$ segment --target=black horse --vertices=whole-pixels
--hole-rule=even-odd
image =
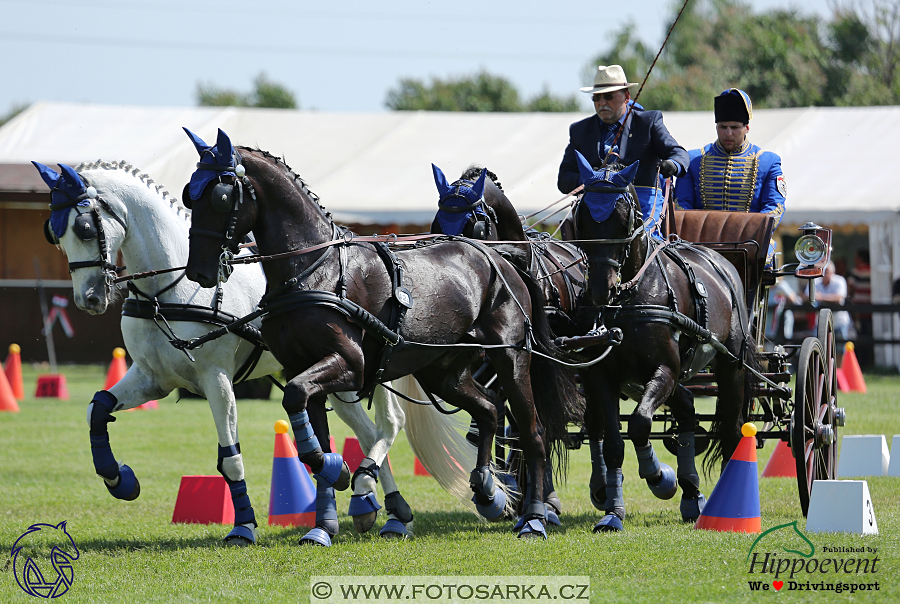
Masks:
[[[544,310],[554,335],[575,336],[575,313],[585,285],[586,260],[580,249],[573,245],[556,240],[533,229],[525,230],[520,216],[503,190],[496,174],[486,168],[473,165],[467,168],[458,179],[449,184],[443,172],[438,166],[432,165],[435,182],[439,194],[438,211],[431,225],[431,232],[462,236],[486,241],[523,271],[527,272],[540,285],[544,302]],[[555,491],[552,472],[546,472],[544,490],[549,522],[558,526],[562,505]],[[517,455],[505,461],[499,439],[497,465],[505,469],[516,470]],[[494,373],[486,370],[478,373],[482,381],[488,381]],[[475,442],[478,432],[474,422],[468,437]],[[497,414],[501,424],[505,414],[505,405],[501,404]],[[509,436],[514,437],[519,433],[513,419]],[[510,481],[510,487],[518,490],[518,485]],[[492,241],[507,242],[493,246]]]
[[[302,180],[280,160],[262,151],[240,147],[236,152],[221,129],[215,148],[191,134],[201,158],[184,195],[194,201],[187,277],[201,284],[214,285],[218,276],[228,277],[228,262],[242,236],[252,230],[262,256],[275,257],[263,263],[270,289],[260,305],[266,312],[261,330],[266,343],[283,366],[287,383],[282,404],[292,424],[300,458],[318,472],[323,468],[323,453],[309,424],[306,409],[320,407],[326,394],[354,389],[364,394],[377,383],[413,374],[425,390],[470,413],[479,426],[481,436],[471,482],[478,511],[493,520],[502,516],[506,503],[503,491],[494,486],[489,466],[491,443],[497,421],[495,401],[476,385],[469,367],[483,349],[490,359],[522,433],[522,446],[533,488],[529,495],[519,536],[546,536],[542,487],[545,467],[545,445],[558,451],[578,395],[573,378],[549,359],[554,353],[538,287],[495,252],[474,241],[456,239],[395,252],[384,244],[357,241],[337,227]],[[320,431],[328,433],[322,413]]]
[[[622,491],[623,440],[619,430],[619,398],[624,393],[639,402],[628,422],[628,433],[639,459],[639,473],[658,498],[672,498],[680,485],[683,492],[681,511],[684,521],[696,520],[705,504],[694,462],[696,421],[692,394],[679,383],[711,364],[719,390],[705,462],[708,470],[719,460],[728,461],[741,438],[742,412],[746,386],[744,361],[756,367],[754,346],[746,331],[750,327],[741,282],[735,268],[717,252],[678,241],[668,243],[652,239],[643,228],[640,208],[631,186],[637,163],[616,173],[613,168],[596,171],[579,154],[579,166],[586,191],[574,210],[575,236],[588,258],[589,279],[587,296],[599,310],[596,323],[622,328],[623,342],[604,361],[579,372],[587,401],[585,424],[593,451],[592,500],[607,513],[594,530],[623,530],[625,507]],[[669,405],[677,425],[678,455],[677,485],[675,471],[659,462],[649,441],[653,414],[663,404]]]

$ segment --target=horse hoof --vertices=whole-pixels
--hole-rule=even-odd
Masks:
[[[593,532],[620,532],[624,531],[624,526],[622,521],[619,517],[612,513],[609,513],[602,518],[593,528]]]
[[[648,486],[653,494],[660,499],[667,500],[672,498],[677,492],[678,485],[677,484],[676,473],[672,467],[664,463],[660,463],[660,478],[656,483],[652,484],[648,481]]]
[[[257,538],[255,530],[249,526],[239,525],[233,528],[223,540],[225,545],[232,546],[242,547],[256,544]]]
[[[688,499],[682,498],[680,505],[680,509],[683,521],[693,523],[699,518],[706,504],[706,499],[702,493],[698,493],[695,499]]]
[[[409,533],[406,525],[401,521],[394,519],[389,519],[379,533],[380,536],[386,539],[406,539]]]
[[[493,500],[485,504],[480,503],[476,494],[471,500],[475,503],[477,511],[487,520],[496,522],[503,519],[507,500],[506,495],[501,489],[496,489]]]
[[[129,466],[122,464],[119,468],[120,474],[118,483],[114,488],[106,484],[108,491],[116,498],[127,501],[131,501],[137,499],[140,494],[140,484],[134,473]]]
[[[352,516],[354,528],[358,533],[362,534],[367,532],[371,529],[375,522],[377,517],[377,512],[371,512]]]
[[[352,495],[350,503],[348,513],[353,519],[354,527],[357,532],[364,533],[370,530],[374,524],[377,517],[377,511],[382,508],[377,501],[375,493],[368,492],[363,495]]]
[[[316,527],[311,530],[299,540],[299,545],[316,545],[326,547],[330,547],[332,543],[330,535],[323,529]]]
[[[536,518],[523,523],[518,535],[519,538],[532,538],[541,537],[546,540],[547,538],[546,530],[543,522],[540,519]]]

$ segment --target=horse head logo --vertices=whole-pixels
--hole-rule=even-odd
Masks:
[[[66,520],[57,525],[45,524],[34,524],[22,535],[17,539],[12,548],[11,553],[15,578],[21,588],[30,595],[43,598],[56,598],[67,592],[74,580],[73,562],[80,557],[80,553],[66,527]],[[55,577],[45,575],[47,560],[51,563],[53,570],[57,573]]]
[[[591,215],[596,222],[601,223],[609,218],[618,200],[624,193],[629,184],[633,181],[639,166],[637,161],[618,172],[608,168],[603,168],[595,171],[581,153],[576,150],[576,155],[581,181],[584,186],[584,192],[583,201],[590,211]]]
[[[795,554],[806,558],[810,558],[814,555],[816,550],[814,545],[804,533],[800,531],[795,521],[773,527],[760,534],[753,543],[747,555],[748,562],[752,554],[758,543],[765,537],[770,534],[777,532],[778,541],[770,539],[769,543],[778,543],[784,552]],[[797,549],[788,549],[787,545]],[[800,539],[795,541],[794,537],[798,537]]]

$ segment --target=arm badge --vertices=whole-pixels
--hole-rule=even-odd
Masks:
[[[776,180],[776,185],[779,192],[782,196],[786,198],[786,181],[784,175],[779,175]]]

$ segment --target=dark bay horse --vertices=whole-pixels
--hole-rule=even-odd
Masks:
[[[678,383],[711,364],[719,390],[705,463],[707,468],[730,458],[741,437],[742,407],[745,400],[745,362],[753,363],[755,357],[741,282],[735,268],[716,252],[679,241],[666,243],[653,240],[643,229],[640,208],[630,186],[637,164],[616,172],[613,168],[596,171],[579,155],[579,166],[585,191],[574,212],[576,239],[587,255],[589,278],[587,296],[599,310],[598,323],[623,329],[623,342],[604,361],[580,372],[587,402],[585,424],[592,447],[592,499],[605,507],[606,515],[595,527],[595,531],[622,530],[625,510],[622,488],[623,441],[619,429],[619,397],[624,392],[639,402],[628,422],[628,434],[638,455],[640,475],[658,498],[673,497],[679,484],[682,489],[681,511],[684,521],[696,520],[705,504],[694,462],[695,420],[692,394]],[[677,424],[678,474],[657,459],[649,440],[653,414],[663,403],[669,406]]]
[[[434,179],[439,194],[438,211],[431,225],[431,232],[448,234],[483,240],[535,279],[541,288],[545,312],[554,335],[575,336],[575,312],[585,285],[586,260],[580,249],[573,245],[556,240],[533,229],[525,230],[520,216],[503,190],[497,175],[487,169],[474,165],[467,168],[458,179],[450,183],[440,168],[432,164]],[[544,492],[550,523],[558,525],[562,506],[554,488],[552,472],[546,472]],[[498,450],[497,464],[507,470],[516,463],[506,463]],[[505,413],[505,404],[497,410],[501,421]],[[474,440],[477,430],[473,425],[469,436]],[[488,371],[481,374],[486,379],[494,374]],[[511,422],[512,435],[517,434],[516,426]],[[492,245],[491,241],[516,242]],[[510,481],[512,489],[518,489],[518,485]]]
[[[470,413],[480,428],[477,462],[470,479],[477,508],[489,519],[500,518],[506,505],[504,493],[494,485],[489,467],[491,443],[497,421],[495,401],[475,383],[469,367],[482,350],[491,360],[522,434],[521,442],[533,490],[527,497],[520,536],[546,536],[542,486],[545,467],[545,448],[561,449],[567,424],[576,418],[570,409],[579,396],[572,377],[548,359],[554,352],[538,287],[494,251],[469,240],[453,240],[396,251],[381,243],[356,241],[335,225],[303,181],[279,159],[259,150],[232,147],[230,139],[221,131],[213,148],[189,132],[201,159],[184,194],[194,202],[187,277],[205,286],[228,277],[228,259],[244,235],[252,230],[261,254],[271,259],[263,264],[270,290],[260,305],[266,311],[261,332],[269,348],[282,365],[288,382],[282,404],[291,421],[300,458],[320,475],[331,463],[319,443],[327,443],[327,423],[322,412],[312,419],[306,410],[322,409],[325,394],[356,389],[364,394],[376,383],[412,374],[425,390]]]

